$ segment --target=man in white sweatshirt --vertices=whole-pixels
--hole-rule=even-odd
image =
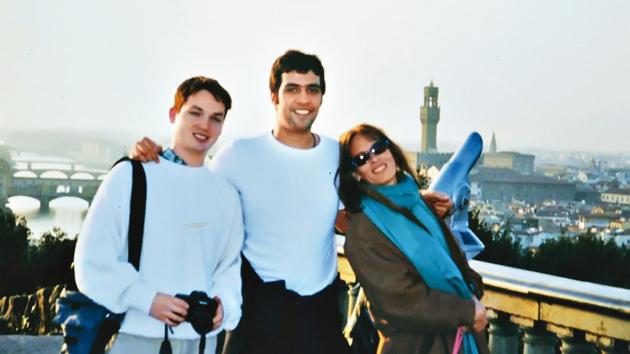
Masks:
[[[188,303],[174,296],[198,290],[205,292],[219,302],[205,353],[214,353],[216,344],[215,334],[223,329],[230,330],[235,328],[241,316],[241,302],[240,253],[243,241],[242,211],[238,194],[232,186],[208,168],[206,154],[220,135],[226,114],[231,106],[230,94],[215,80],[204,77],[195,77],[185,81],[178,87],[169,116],[174,129],[170,148],[161,153],[159,164],[149,163],[144,164],[147,181],[147,193],[144,231],[139,272],[127,260],[127,237],[132,179],[131,164],[120,163],[110,171],[98,190],[79,236],[75,253],[75,275],[78,289],[98,303],[117,313],[127,312],[119,333],[110,353],[158,353],[165,331],[165,324],[172,327],[171,344],[175,353],[197,353],[200,337],[188,322],[183,322],[188,310]]]

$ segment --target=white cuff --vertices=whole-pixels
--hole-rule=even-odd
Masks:
[[[126,291],[124,295],[125,301],[130,308],[137,309],[143,313],[149,315],[150,313],[151,306],[156,295],[157,291],[147,286],[139,280],[131,285]]]

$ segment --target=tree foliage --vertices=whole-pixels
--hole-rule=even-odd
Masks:
[[[24,217],[15,216],[11,210],[5,207],[0,210],[0,297],[23,293],[28,293],[42,287],[59,284],[74,286],[74,276],[71,268],[76,240],[68,237],[60,228],[53,228],[51,232],[46,232],[36,239],[33,238]]]
[[[484,244],[485,248],[483,252],[478,255],[476,259],[487,262],[499,264],[514,267],[519,267],[522,263],[523,254],[521,250],[521,245],[519,239],[513,239],[510,235],[510,230],[507,228],[496,233],[489,229],[479,217],[479,210],[474,210],[469,215],[469,225],[471,229]]]
[[[43,234],[30,249],[29,256],[31,266],[33,270],[33,275],[35,283],[39,287],[53,286],[59,284],[64,284],[74,288],[74,276],[72,266],[74,251],[76,243],[76,239],[69,238],[67,234],[58,227],[54,227],[52,231],[48,231]]]
[[[28,255],[30,231],[26,225],[26,220],[22,217],[16,217],[10,209],[3,207],[0,210],[0,297],[17,292],[28,290],[30,281],[27,277],[28,273]]]
[[[522,249],[519,240],[511,237],[509,227],[493,233],[479,218],[478,212],[474,211],[469,215],[470,227],[486,246],[485,250],[476,258],[479,260],[584,281],[597,283],[630,289],[630,246],[617,246],[613,240],[604,241],[588,233],[576,237],[560,236],[554,239],[545,240],[537,250]]]
[[[580,236],[571,238],[563,236],[545,241],[536,252],[528,252],[521,267],[528,269],[569,278],[619,287],[630,288],[630,248],[626,246],[619,247],[612,239],[605,241],[589,234],[585,234]]]

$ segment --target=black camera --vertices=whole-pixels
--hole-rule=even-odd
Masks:
[[[189,306],[185,321],[189,322],[197,333],[203,336],[211,331],[213,327],[212,319],[214,318],[218,307],[218,303],[215,299],[209,298],[205,292],[201,291],[192,291],[189,295],[177,294],[174,296],[187,302]]]

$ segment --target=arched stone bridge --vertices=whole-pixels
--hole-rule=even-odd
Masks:
[[[12,197],[19,196],[24,196],[36,199],[40,202],[40,211],[45,212],[49,209],[49,205],[52,200],[63,197],[76,197],[91,203],[104,175],[106,170],[87,169],[75,164],[66,163],[60,164],[48,164],[49,169],[38,167],[36,163],[17,163],[21,168],[17,169],[5,160],[0,160],[0,200],[7,200]],[[58,167],[58,169],[50,169],[50,167]],[[46,165],[40,162],[39,166]]]

